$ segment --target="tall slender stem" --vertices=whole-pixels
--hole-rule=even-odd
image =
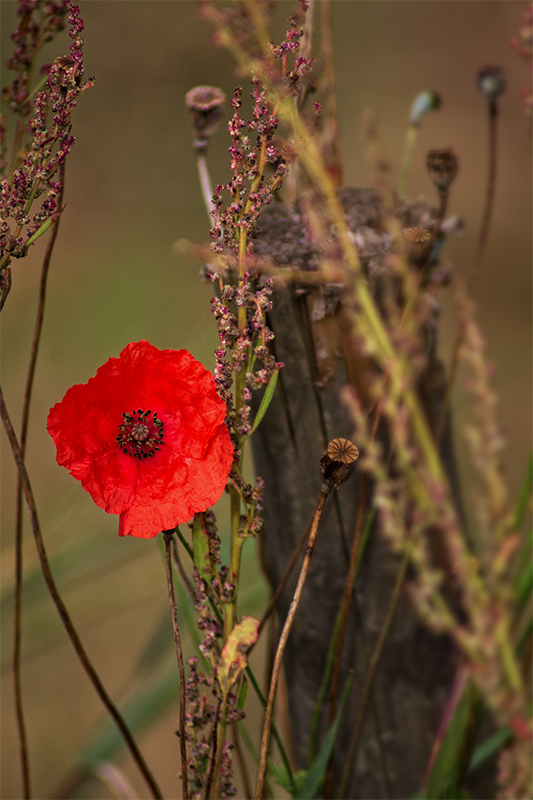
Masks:
[[[207,149],[205,148],[195,148],[198,173],[204,202],[209,219],[212,225],[212,219],[211,215],[215,207],[212,200],[214,190],[212,185],[207,162]]]
[[[174,636],[180,681],[180,749],[182,773],[183,800],[188,800],[187,750],[186,749],[185,726],[186,711],[185,702],[186,685],[183,655],[179,630],[176,601],[173,582],[172,561],[172,542],[174,531],[164,531],[163,535],[165,546],[165,555],[167,586],[172,617]]]
[[[260,761],[255,794],[256,800],[262,800],[264,785],[274,705],[284,652],[295,616],[302,594],[305,582],[309,569],[319,525],[327,498],[331,490],[331,486],[323,484],[321,488],[315,511],[303,564],[295,591],[280,638],[274,661],[266,709],[262,735]]]
[[[489,152],[487,189],[483,217],[478,239],[477,248],[466,281],[466,289],[471,290],[480,263],[483,255],[490,227],[495,194],[497,171],[497,148],[498,106],[496,100],[491,100],[489,104]],[[445,395],[437,428],[436,441],[440,442],[442,437],[451,400],[451,395],[456,376],[459,360],[459,354],[464,336],[463,326],[461,325],[458,330],[454,344]]]
[[[22,501],[23,495],[21,478],[19,473],[17,477],[15,535],[15,564],[13,654],[12,659],[16,715],[19,736],[24,798],[30,798],[31,794],[28,750],[23,713],[21,679],[21,604],[23,551],[22,550]],[[25,456],[30,406],[37,358],[43,323],[47,281],[52,254],[56,239],[61,215],[55,221],[42,264],[36,317],[23,401],[20,441],[21,455]],[[58,199],[58,206],[61,210],[65,177],[65,162],[62,163],[59,176],[61,187]]]
[[[126,724],[120,713],[107,693],[97,673],[87,655],[53,579],[44,544],[38,519],[35,501],[21,451],[5,402],[1,386],[0,388],[0,415],[9,440],[13,455],[22,483],[23,491],[30,517],[38,555],[47,587],[69,637],[80,660],[99,697],[118,727],[131,753],[133,758],[150,789],[152,796],[158,800],[162,799],[162,794]]]

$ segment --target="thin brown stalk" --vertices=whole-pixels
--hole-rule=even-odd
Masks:
[[[162,798],[161,792],[134,740],[123,718],[107,693],[97,673],[87,655],[53,579],[46,552],[38,518],[35,501],[19,444],[8,413],[1,387],[0,388],[0,414],[7,435],[22,484],[23,493],[30,516],[32,528],[38,555],[47,587],[78,657],[98,695],[119,729],[133,758],[150,789],[152,796],[158,800]]]
[[[210,797],[211,789],[213,783],[219,750],[218,743],[218,725],[220,717],[220,712],[222,700],[219,698],[216,708],[212,731],[211,741],[211,759],[209,771],[204,792],[204,798],[206,800]]]
[[[339,797],[343,797],[345,792],[353,764],[367,705],[382,652],[396,609],[409,561],[410,548],[408,544],[399,570],[387,613],[369,665],[358,711],[343,770],[339,792]]]
[[[188,790],[187,757],[185,731],[185,720],[186,716],[185,699],[186,687],[184,662],[178,623],[177,610],[173,581],[172,562],[172,545],[173,531],[165,531],[163,536],[165,544],[165,557],[167,585],[173,625],[174,637],[179,672],[180,684],[180,749],[182,772],[182,786],[183,800],[188,800]]]
[[[496,101],[492,101],[489,105],[489,155],[488,178],[484,212],[475,255],[466,279],[466,288],[471,290],[483,255],[490,227],[494,202],[497,171],[497,133],[498,107]],[[454,344],[445,395],[437,427],[436,440],[438,444],[441,440],[451,399],[451,394],[455,380],[459,361],[459,356],[464,334],[464,327],[460,324]]]
[[[336,700],[338,688],[341,658],[350,603],[353,593],[357,567],[360,541],[362,532],[368,479],[368,473],[365,471],[362,478],[355,535],[352,546],[349,568],[346,580],[345,589],[342,606],[342,615],[337,642],[332,676],[330,696],[330,723],[334,722],[336,711]],[[370,437],[370,442],[374,440],[381,415],[381,402],[376,412]]]
[[[179,549],[177,541],[173,537],[172,542],[173,554],[174,562],[187,589],[192,599],[195,599],[195,591],[190,579],[185,570],[183,563],[179,554]]]
[[[448,204],[449,192],[447,189],[439,193],[440,201],[437,216],[431,235],[430,244],[428,250],[427,262],[421,267],[421,285],[425,286],[429,277],[430,271],[430,260],[444,220]]]
[[[488,179],[483,218],[478,238],[478,243],[476,252],[467,279],[467,285],[470,289],[473,282],[487,242],[494,202],[497,172],[497,136],[498,106],[496,100],[492,100],[489,104],[489,152]]]
[[[333,41],[331,11],[331,0],[322,0],[321,7],[321,14],[322,52],[324,57],[325,89],[327,100],[323,136],[328,171],[334,184],[338,189],[342,184],[342,166],[339,154],[339,130],[336,97],[336,86],[333,53]]]
[[[345,591],[343,596],[341,618],[334,659],[330,690],[330,707],[329,712],[330,724],[333,724],[335,718],[342,652],[350,604],[353,593],[359,559],[358,559],[365,510],[368,475],[365,471],[362,477],[355,534],[352,546],[349,567],[345,585]],[[328,770],[324,792],[324,797],[331,797],[333,778],[333,756],[328,763]],[[370,442],[374,439],[381,414],[381,402],[376,412],[370,437]]]
[[[283,655],[302,594],[305,582],[309,569],[319,525],[327,498],[331,490],[331,485],[322,484],[315,511],[303,564],[295,591],[280,638],[274,662],[263,726],[259,767],[255,794],[256,800],[262,800],[263,794],[270,736],[277,686],[280,675]]]
[[[267,606],[262,616],[260,624],[258,628],[258,638],[262,629],[270,617],[280,595],[287,583],[303,546],[309,534],[313,518],[312,517],[303,532],[294,550],[283,577]]]
[[[22,483],[18,473],[16,490],[15,557],[14,612],[13,623],[13,652],[12,663],[16,714],[22,775],[24,798],[31,798],[28,747],[23,714],[21,676],[21,605],[23,552],[22,547]],[[37,358],[43,322],[47,281],[52,254],[57,236],[61,213],[55,221],[42,264],[36,317],[23,401],[20,440],[20,447],[23,460],[25,456],[30,406]],[[65,177],[65,162],[60,167],[59,179],[61,186],[57,204],[61,210]]]

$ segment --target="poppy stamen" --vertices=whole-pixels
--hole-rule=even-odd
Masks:
[[[139,459],[152,458],[159,449],[159,445],[163,444],[164,427],[162,421],[149,409],[145,411],[138,409],[129,413],[123,412],[124,423],[118,426],[119,430],[116,440],[123,453]]]

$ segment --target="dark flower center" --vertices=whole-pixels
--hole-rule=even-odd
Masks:
[[[158,419],[155,413],[148,410],[144,411],[139,409],[129,413],[123,412],[124,423],[119,426],[119,433],[116,439],[123,453],[141,460],[153,457],[163,443],[164,430],[162,421]]]

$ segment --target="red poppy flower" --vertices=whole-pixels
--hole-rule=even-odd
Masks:
[[[146,341],[128,344],[118,358],[110,358],[86,384],[71,386],[62,401],[50,409],[47,426],[56,446],[58,464],[65,466],[91,495],[96,504],[107,512],[120,514],[119,534],[148,538],[188,520],[197,512],[204,511],[217,501],[223,492],[232,463],[234,450],[225,422],[226,405],[217,394],[213,376],[185,350],[159,350]]]

